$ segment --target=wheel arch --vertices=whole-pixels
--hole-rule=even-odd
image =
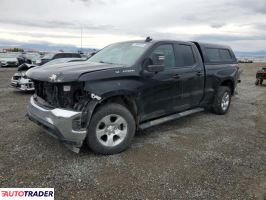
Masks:
[[[136,121],[136,124],[138,124],[139,119],[138,114],[138,110],[137,101],[135,95],[131,93],[127,92],[119,92],[121,93],[103,95],[102,99],[100,100],[94,108],[92,112],[92,114],[96,112],[100,107],[108,103],[117,103],[122,105],[126,107],[131,113]]]
[[[235,89],[235,85],[234,81],[230,79],[225,79],[227,80],[223,80],[220,84],[220,86],[225,86],[229,87],[231,91],[231,95],[234,95]]]

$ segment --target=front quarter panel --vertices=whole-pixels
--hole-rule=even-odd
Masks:
[[[141,87],[142,83],[139,76],[139,71],[135,68],[127,68],[123,67],[125,68],[120,68],[104,70],[100,71],[93,72],[81,75],[79,79],[79,81],[85,82],[85,86],[84,88],[85,90],[95,94],[103,98],[106,98],[111,96],[124,94],[127,95],[137,95],[137,91],[139,87]]]

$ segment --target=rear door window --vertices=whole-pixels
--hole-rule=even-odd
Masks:
[[[196,62],[194,54],[191,46],[189,45],[179,45],[181,56],[181,57],[183,61],[182,66],[191,66],[195,64]]]
[[[72,56],[72,54],[70,53],[65,53],[64,56],[64,58],[71,58]]]
[[[213,62],[217,62],[221,61],[220,58],[219,49],[213,48],[207,48],[206,50],[207,56],[209,60],[209,61]]]
[[[80,54],[72,54],[72,57],[75,58],[80,58],[81,57]]]
[[[206,48],[205,50],[208,58],[210,62],[223,62],[232,61],[233,59],[231,54],[229,50],[227,49],[211,48]]]
[[[229,51],[230,50],[224,49],[220,49],[219,51],[221,60],[224,61],[231,61],[232,59],[232,57]]]
[[[54,57],[54,59],[63,58],[64,58],[64,54],[60,53],[58,55],[57,53]]]

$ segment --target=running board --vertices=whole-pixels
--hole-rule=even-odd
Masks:
[[[188,110],[186,111],[171,115],[157,119],[143,123],[142,125],[141,123],[139,128],[142,130],[156,125],[157,125],[170,121],[183,117],[196,113],[204,111],[204,108],[196,108],[194,109]]]

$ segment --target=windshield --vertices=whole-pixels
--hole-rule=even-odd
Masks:
[[[47,55],[46,53],[42,59],[52,59],[55,54],[53,53],[48,53]]]
[[[139,57],[146,51],[151,44],[147,43],[128,42],[126,43],[118,43],[107,46],[92,57],[88,59],[88,63],[89,62],[108,63],[113,64],[132,65],[136,62]]]

